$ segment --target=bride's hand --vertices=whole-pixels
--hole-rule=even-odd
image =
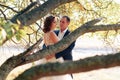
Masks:
[[[49,55],[45,57],[46,59],[47,60],[48,60],[54,57],[56,55],[52,54],[50,55]]]

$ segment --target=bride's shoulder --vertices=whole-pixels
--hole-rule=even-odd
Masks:
[[[54,31],[50,31],[46,33],[44,34],[46,35],[53,35],[54,33]]]
[[[55,32],[53,31],[51,31],[47,33],[50,37],[56,36]]]
[[[55,34],[54,31],[50,31],[49,34],[51,35]]]

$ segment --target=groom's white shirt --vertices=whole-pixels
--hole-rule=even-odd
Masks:
[[[61,40],[68,29],[67,27],[62,33],[60,30],[58,34],[59,40]]]
[[[65,34],[68,29],[67,27],[62,33],[60,29],[58,35],[59,40],[61,40]],[[66,75],[71,77],[66,77],[67,80],[72,80],[73,80],[71,76],[71,75],[68,74]],[[63,59],[63,58],[61,60],[65,61]],[[67,79],[67,78],[68,78],[69,79]]]

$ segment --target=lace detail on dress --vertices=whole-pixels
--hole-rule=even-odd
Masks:
[[[53,32],[51,31],[44,34],[44,42],[46,46],[51,45],[55,44],[54,43],[50,37],[50,32]]]

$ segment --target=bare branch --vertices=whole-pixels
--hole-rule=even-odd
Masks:
[[[5,20],[7,21],[8,20],[6,16],[2,10],[0,8],[0,11],[3,15]]]
[[[24,56],[25,57],[29,55],[34,52],[34,51],[39,45],[42,41],[44,39],[40,38],[37,42],[28,48],[27,50],[22,53],[23,57],[21,59],[22,61],[16,65],[16,67],[21,65],[25,60]]]
[[[21,44],[17,42],[11,38],[11,41],[16,44]]]
[[[79,10],[83,10],[89,12],[93,12],[100,17],[101,15],[96,11],[92,9],[88,9],[84,7],[84,4],[83,6],[80,2],[76,2],[80,4],[77,4],[81,6],[80,8],[82,9]]]
[[[42,31],[42,27],[36,22],[36,25],[40,28],[37,30],[41,29]]]
[[[114,1],[112,0],[104,7],[101,7],[97,4],[96,4],[94,0],[92,0],[96,5],[99,9],[104,9],[108,8],[111,3]],[[99,0],[97,0],[98,2],[102,4]]]
[[[17,13],[19,12],[10,7],[2,4],[0,4],[0,6],[5,7],[8,9],[9,9]]]

